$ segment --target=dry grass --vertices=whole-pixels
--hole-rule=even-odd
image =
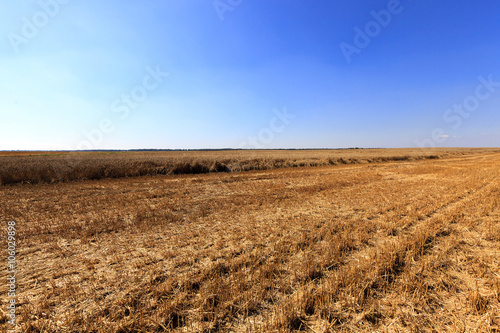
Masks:
[[[114,152],[0,152],[0,185],[23,183],[33,184],[80,180],[92,180],[150,175],[197,174],[216,172],[235,172],[255,170],[266,170],[278,168],[367,163],[393,161],[408,161],[422,159],[435,159],[467,154],[472,154],[499,151],[495,149],[430,149],[426,150],[416,149],[371,149],[367,150],[353,149],[342,150],[254,150],[246,151],[236,150],[214,151],[175,151],[153,152],[142,151]]]
[[[370,151],[343,151],[358,155],[329,157],[381,162],[374,164],[345,164],[289,169],[258,170],[245,172],[151,176],[31,185],[21,184],[1,187],[0,220],[17,220],[20,268],[19,279],[19,321],[23,332],[233,332],[282,332],[297,331],[320,332],[498,332],[500,323],[500,153],[493,150],[441,150],[439,159],[420,159],[416,150],[380,151],[378,157]],[[298,161],[324,161],[323,152],[278,152],[284,155],[272,157]],[[392,161],[388,156],[412,156],[412,161]],[[2,310],[6,309],[6,286],[1,284]],[[0,327],[7,328],[6,317],[1,314]],[[227,152],[239,155],[239,161],[248,160],[239,152]],[[1,237],[6,240],[4,227]],[[4,269],[0,279],[5,280]]]

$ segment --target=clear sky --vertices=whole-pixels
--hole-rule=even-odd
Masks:
[[[206,148],[297,148],[462,146],[500,146],[500,4],[494,0],[412,0],[352,0],[348,1],[332,0],[142,0],[73,0],[11,1],[3,0],[0,21],[0,111],[1,118],[0,145],[1,150],[61,149]]]

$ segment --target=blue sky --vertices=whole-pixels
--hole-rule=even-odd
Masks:
[[[0,150],[59,149],[207,148],[326,148],[345,147],[500,146],[500,6],[497,1],[405,0],[376,1],[288,0],[167,0],[161,1],[29,0],[23,1],[4,1],[0,17],[0,111],[3,126],[0,132]]]

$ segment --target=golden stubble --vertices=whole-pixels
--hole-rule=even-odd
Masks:
[[[315,167],[273,168],[243,172],[149,176],[1,186],[1,221],[15,220],[18,227],[18,321],[23,332],[233,332],[281,332],[298,331],[321,332],[398,332],[441,331],[445,332],[498,331],[500,323],[500,225],[499,194],[500,154],[492,150],[469,150],[441,150],[439,159],[418,158],[417,150],[379,150],[378,158],[373,151],[354,151],[357,155],[338,158],[357,159],[359,163],[319,164]],[[2,299],[0,327],[6,328],[6,285],[0,284]],[[279,152],[284,160],[306,159],[301,152]],[[125,155],[113,154],[114,164],[126,163]],[[216,152],[231,160],[233,152]],[[412,156],[411,160],[390,158],[390,156]],[[315,152],[308,151],[307,159],[312,160]],[[316,159],[326,158],[320,150]],[[6,280],[3,269],[0,279]]]

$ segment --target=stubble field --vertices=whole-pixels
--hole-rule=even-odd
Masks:
[[[3,248],[7,250],[7,221],[16,221],[17,275],[17,322],[22,332],[361,332],[500,332],[500,149],[396,150],[221,152],[157,153],[88,155],[64,168],[53,164],[65,156],[0,156],[1,232]],[[0,272],[0,330],[7,330],[7,270],[4,263]],[[139,175],[130,172],[140,164],[151,168]],[[196,173],[185,165],[198,165],[207,167]],[[99,177],[89,177],[83,170],[98,172]],[[175,173],[166,166],[184,165]],[[120,167],[129,171],[111,174]]]

